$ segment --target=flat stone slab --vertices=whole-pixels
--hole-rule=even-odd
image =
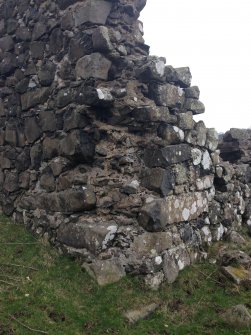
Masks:
[[[159,231],[166,227],[167,225],[182,222],[193,220],[197,218],[204,212],[208,212],[208,198],[206,192],[197,192],[193,193],[189,193],[178,196],[169,196],[164,199],[160,199],[154,200],[147,204],[143,207],[139,216],[139,223],[148,231]]]
[[[241,267],[237,268],[237,267],[228,266],[226,267],[222,267],[222,271],[224,274],[238,285],[244,286],[250,288],[251,288],[251,271],[249,270],[247,270]]]
[[[131,310],[124,313],[124,316],[130,324],[134,324],[139,321],[147,318],[148,317],[157,310],[160,306],[160,304],[158,303],[153,303],[148,305],[147,305],[135,310]]]
[[[95,279],[100,286],[103,286],[117,282],[125,276],[126,274],[124,267],[122,263],[119,259],[115,258],[114,259],[102,260],[95,260],[92,264],[84,263],[82,266],[94,280]]]

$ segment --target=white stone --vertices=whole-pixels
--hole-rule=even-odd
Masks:
[[[202,158],[202,154],[201,150],[200,150],[196,148],[192,149],[191,152],[194,166],[195,165],[199,165],[201,162]]]

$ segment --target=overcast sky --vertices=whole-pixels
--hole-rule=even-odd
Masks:
[[[206,106],[206,112],[195,119],[203,119],[208,127],[213,127],[222,132],[234,127],[247,128],[251,127],[251,0],[149,0],[140,17],[144,24],[145,42],[151,46],[150,53],[154,55],[166,57],[167,64],[176,67],[189,66],[193,77],[192,84],[199,86],[201,92],[200,99]]]

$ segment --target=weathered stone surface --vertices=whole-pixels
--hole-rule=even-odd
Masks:
[[[188,112],[184,113],[179,113],[178,116],[178,123],[180,128],[186,130],[192,130],[194,127],[195,123],[193,119],[193,113],[191,112]]]
[[[99,79],[107,80],[108,78],[108,73],[111,66],[111,62],[101,54],[99,53],[94,53],[90,55],[87,55],[79,59],[76,65],[76,73],[77,77],[79,77],[83,79],[91,78],[91,77]]]
[[[6,35],[8,36],[1,37],[0,40],[0,50],[4,51],[2,52],[7,52],[12,50],[14,47],[14,43],[13,39],[10,36]]]
[[[154,168],[152,169],[148,169],[144,171],[142,178],[142,185],[150,190],[157,192],[164,196],[168,195],[174,188],[175,182],[174,176],[172,171],[170,168],[166,169],[158,168]]]
[[[181,108],[183,104],[185,99],[184,92],[182,89],[174,85],[168,84],[162,85],[156,84],[152,84],[151,89],[151,95],[157,105],[162,106],[166,106],[172,108]]]
[[[195,193],[189,193],[184,195],[178,196],[170,196],[165,199],[160,199],[154,200],[147,204],[143,207],[139,216],[139,222],[146,230],[151,231],[159,231],[166,227],[166,226],[170,224],[193,220],[197,218],[204,212],[208,212],[208,201],[207,194],[203,192],[197,192]]]
[[[189,111],[191,111],[194,115],[201,114],[205,112],[205,107],[203,103],[196,99],[187,98],[185,102],[184,107],[185,108]]]
[[[136,77],[144,81],[148,82],[152,80],[162,81],[164,80],[165,70],[165,60],[162,58],[155,57],[151,57],[148,62],[147,62],[141,67],[136,70]]]
[[[39,127],[37,118],[27,118],[25,121],[24,128],[24,132],[27,139],[29,143],[33,143],[35,141],[40,137],[42,132],[40,127]]]
[[[55,131],[57,126],[56,119],[56,117],[53,111],[41,111],[39,115],[39,118],[42,130],[45,131]]]
[[[183,130],[177,127],[178,126],[173,126],[166,124],[165,125],[161,125],[158,129],[158,136],[159,136],[164,139],[166,144],[169,145],[182,143],[184,140],[185,136]]]
[[[105,222],[91,223],[83,220],[75,223],[70,223],[60,226],[58,230],[57,237],[58,241],[69,246],[76,248],[85,248],[94,254],[98,254],[99,253],[107,248],[114,238],[117,230],[117,226],[114,221],[109,222]]]
[[[113,47],[110,39],[108,27],[102,26],[97,28],[96,28],[92,35],[92,40],[94,51],[104,52],[111,51]]]
[[[108,16],[110,12],[112,4],[108,1],[100,0],[88,0],[83,3],[82,3],[75,7],[73,13],[73,17],[75,22],[75,26],[77,27],[87,22],[98,24],[105,24]]]
[[[152,304],[141,307],[140,309],[127,311],[128,312],[124,313],[124,316],[130,324],[134,324],[139,321],[148,317],[157,310],[160,306],[159,304],[153,303]]]
[[[50,93],[50,89],[48,88],[42,88],[31,91],[30,91],[22,95],[21,94],[21,98],[22,110],[26,110],[30,108],[35,107],[36,105],[45,103]]]
[[[33,29],[32,36],[32,40],[37,40],[39,39],[46,33],[47,29],[46,25],[44,23],[40,22],[36,22],[36,23]]]
[[[114,259],[102,260],[97,260],[90,264],[85,263],[84,262],[83,267],[89,274],[92,277],[97,281],[100,286],[102,286],[117,282],[121,279],[126,275],[124,267],[120,260],[116,258],[112,258]]]
[[[93,161],[93,160],[95,153],[95,145],[93,139],[85,132],[81,130],[75,130],[71,132],[68,135],[60,141],[60,150],[61,154],[67,158],[72,159],[80,163],[89,162]]]
[[[164,273],[162,272],[158,272],[154,274],[149,274],[145,276],[144,280],[146,287],[152,289],[150,290],[157,291],[159,289],[161,285],[164,281]]]
[[[54,79],[55,73],[55,66],[53,63],[49,62],[48,61],[45,65],[41,66],[40,70],[38,71],[38,75],[39,81],[42,86],[50,86],[52,83]]]
[[[145,164],[149,167],[162,167],[164,168],[171,165],[182,162],[187,161],[191,159],[191,147],[185,144],[181,144],[177,145],[171,145],[166,147],[162,149],[150,149],[150,148],[145,150],[144,157]]]
[[[236,328],[251,328],[251,315],[248,310],[244,305],[237,305],[235,306],[234,306],[225,311],[222,315],[223,320],[230,326]]]
[[[173,245],[172,234],[169,232],[160,232],[156,233],[145,233],[134,238],[134,240],[132,244],[131,245],[131,251],[136,253],[137,257],[150,256],[157,256],[163,252],[163,251],[168,249],[172,247]]]
[[[199,87],[197,86],[193,86],[185,89],[185,94],[186,98],[199,99],[200,93]]]
[[[239,268],[230,266],[226,266],[228,267],[222,267],[222,270],[224,274],[232,280],[238,285],[241,285],[250,288],[251,286],[251,271],[240,267]]]
[[[10,75],[17,67],[17,59],[15,55],[8,52],[6,52],[3,57],[0,58],[1,62],[0,63],[0,75]]]

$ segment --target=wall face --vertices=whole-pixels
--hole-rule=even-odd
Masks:
[[[102,284],[118,280],[128,272],[145,274],[149,284],[165,280],[172,282],[177,276],[178,272],[201,256],[198,250],[215,240],[219,240],[229,229],[240,227],[245,209],[245,199],[250,196],[243,176],[238,175],[229,164],[220,162],[217,135],[213,129],[207,129],[202,121],[195,123],[192,115],[204,113],[204,106],[199,100],[199,88],[191,85],[191,73],[188,67],[175,69],[165,64],[165,59],[148,55],[149,47],[144,44],[142,25],[137,19],[145,4],[145,0],[101,0],[21,1],[9,0],[0,2],[0,200],[3,212],[19,222],[23,222],[33,231],[65,251],[83,259],[85,268]],[[214,186],[215,173],[218,181]]]

